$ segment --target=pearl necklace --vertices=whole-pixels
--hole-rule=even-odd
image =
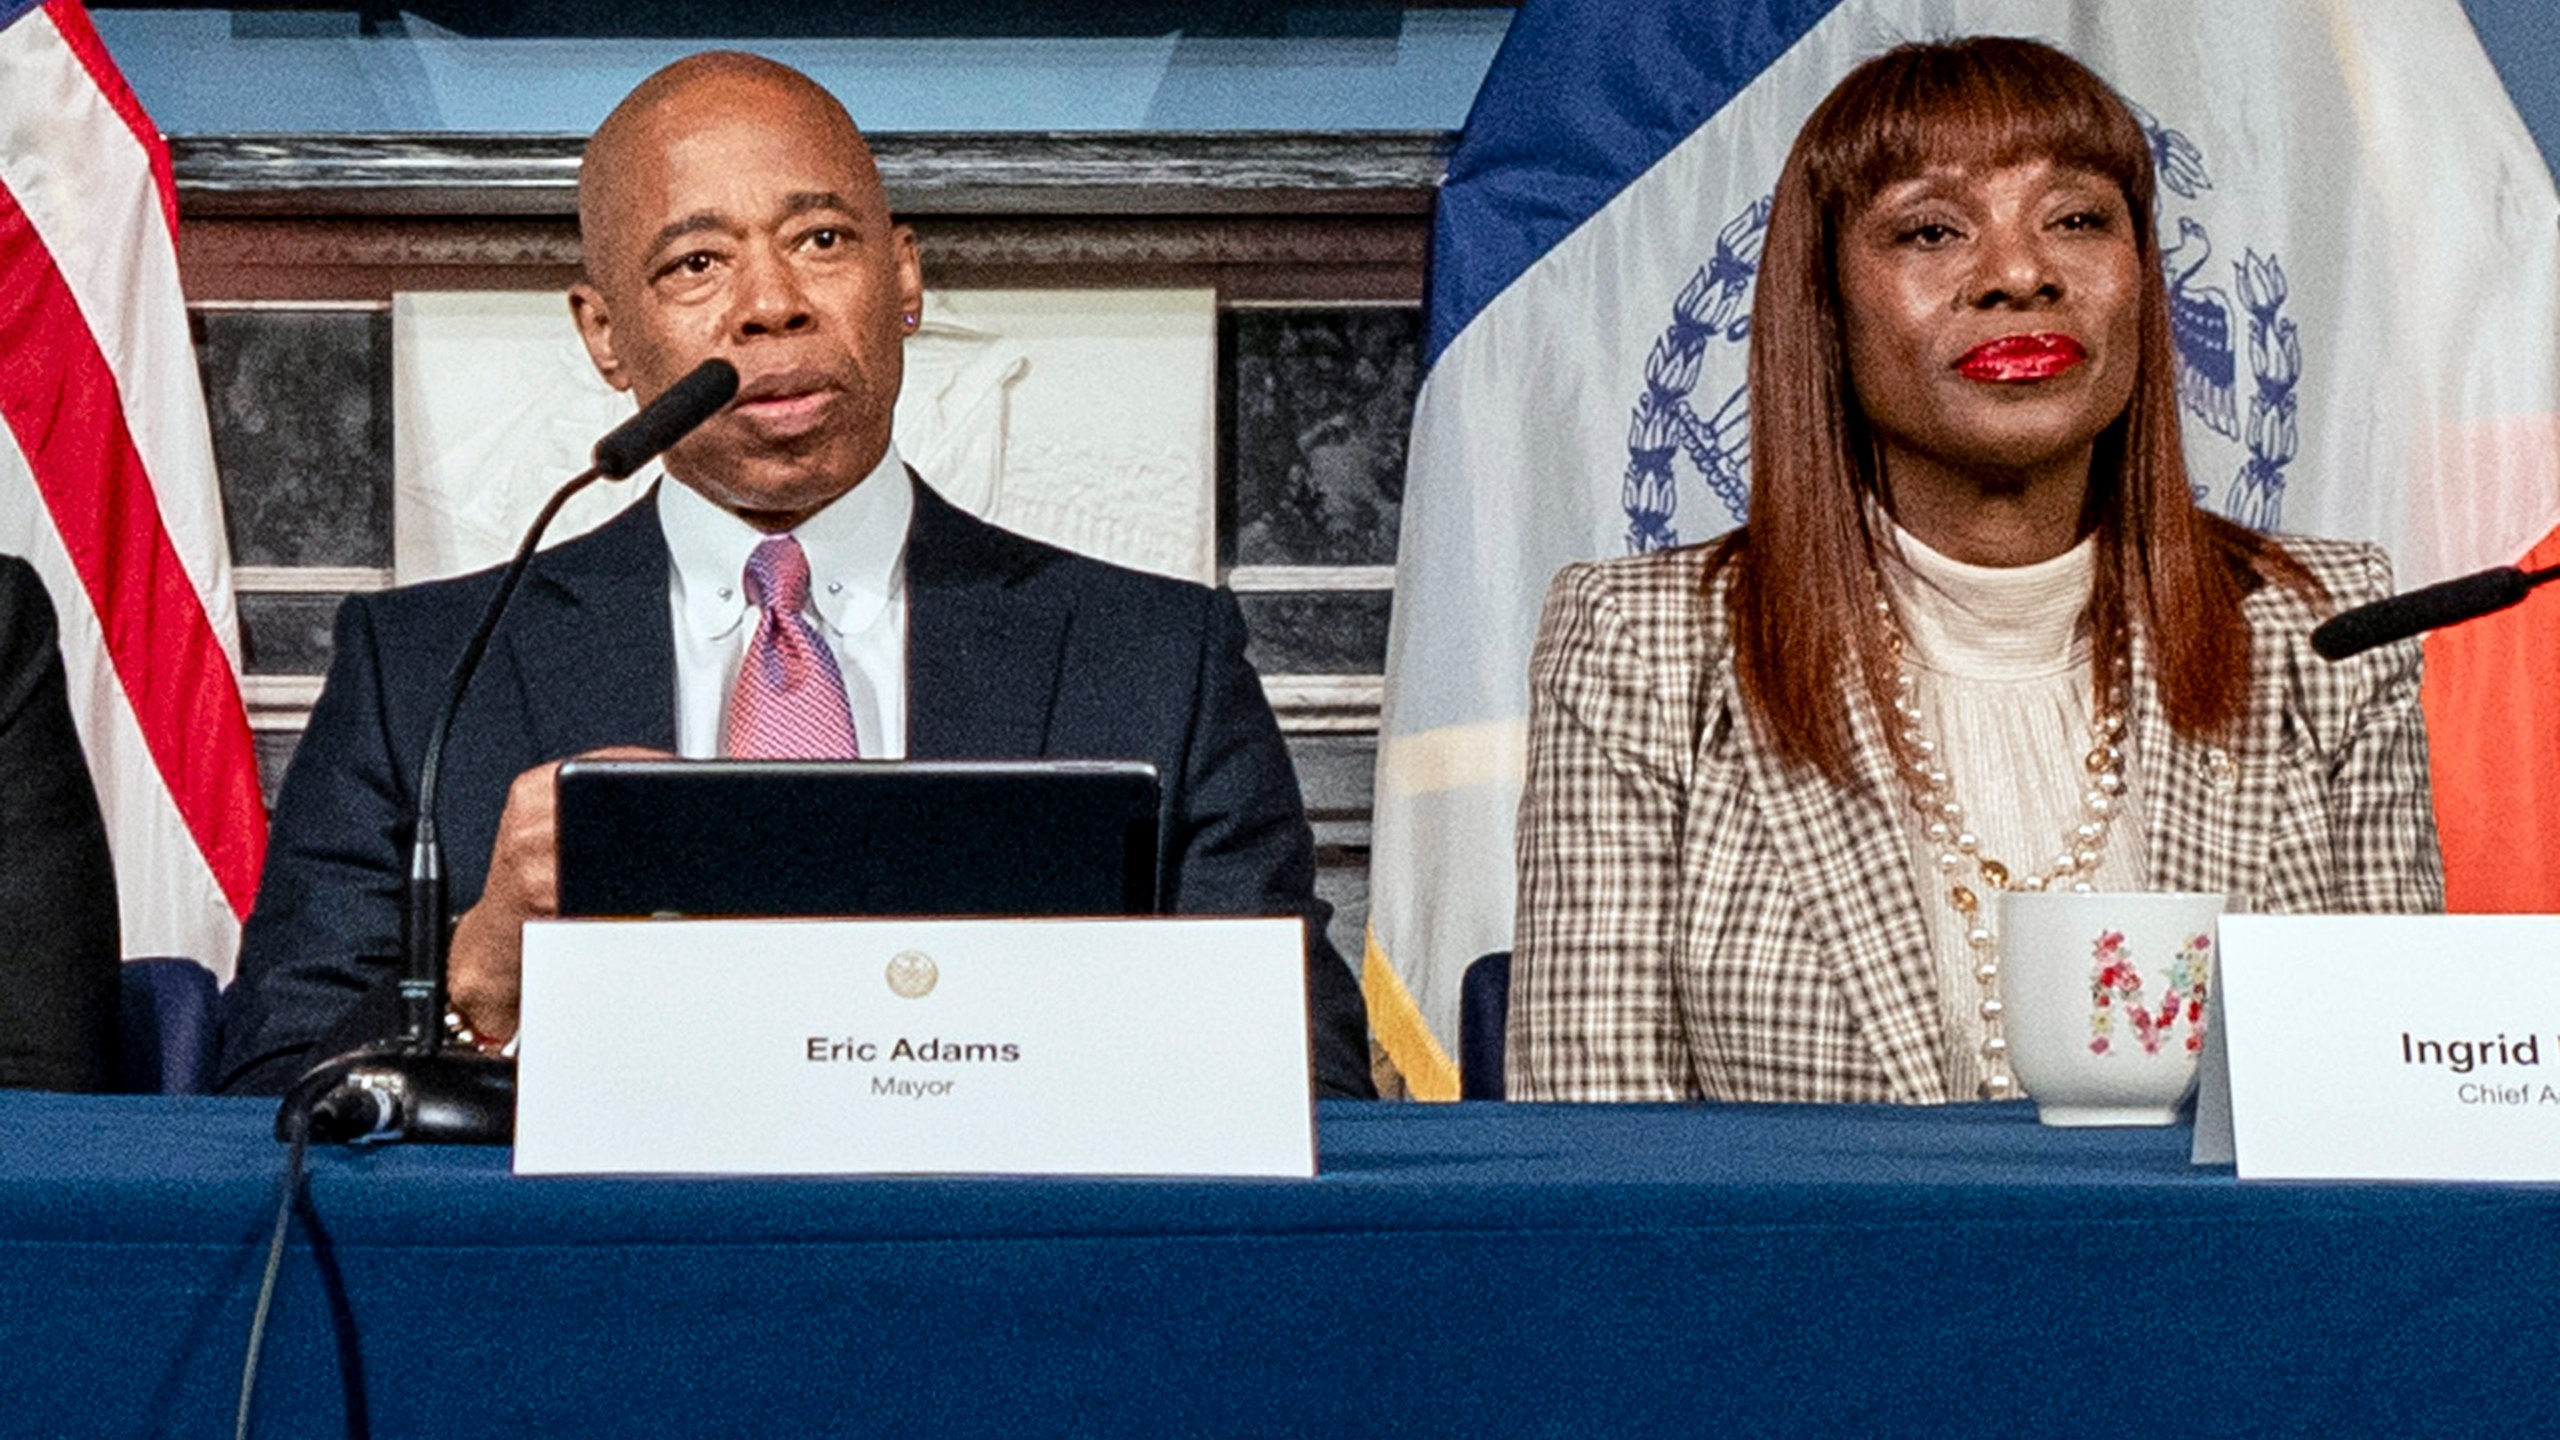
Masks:
[[[1969,873],[1989,892],[2059,889],[2088,893],[2100,863],[2108,830],[2126,788],[2121,745],[2129,662],[2119,646],[2105,687],[2093,697],[2090,746],[2082,761],[2089,780],[2081,795],[2082,815],[2053,860],[2040,871],[2023,874],[1983,851],[1979,836],[1965,826],[1965,811],[1953,794],[1952,777],[1940,761],[1940,745],[1926,733],[1917,700],[1918,682],[1906,662],[1904,638],[1889,601],[1879,596],[1876,604],[1883,635],[1896,666],[1893,741],[1903,782],[1946,887],[1944,897],[1965,929],[1965,940],[1974,960],[1982,1026],[1983,1095],[1997,1100],[2018,1093],[2008,1065],[2000,982],[2000,959],[1989,901],[1966,882]]]

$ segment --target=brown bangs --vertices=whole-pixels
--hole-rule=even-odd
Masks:
[[[2153,201],[2149,141],[2127,107],[2098,76],[2067,55],[2030,41],[1985,36],[1955,45],[1910,47],[1885,54],[1853,74],[1817,108],[1803,132],[1810,193],[1830,229],[1893,182],[1949,165],[1993,168],[2040,157],[2115,180],[2147,227]]]

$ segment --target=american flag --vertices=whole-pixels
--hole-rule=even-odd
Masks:
[[[58,610],[71,697],[116,858],[126,953],[190,956],[227,976],[262,864],[266,823],[240,687],[237,623],[210,436],[179,283],[176,192],[167,147],[118,72],[78,0],[0,0],[0,428],[0,549],[24,555],[42,575]]]

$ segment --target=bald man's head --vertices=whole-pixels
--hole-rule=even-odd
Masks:
[[[671,140],[727,106],[770,116],[776,126],[801,130],[811,142],[840,152],[863,182],[861,195],[846,198],[876,205],[884,219],[888,211],[873,157],[855,122],[834,95],[804,74],[784,64],[744,52],[714,51],[687,56],[653,73],[632,90],[601,123],[584,148],[578,179],[578,209],[582,262],[591,283],[599,280],[597,254],[631,239],[627,213],[637,169],[643,176]]]
[[[892,222],[869,149],[841,104],[804,74],[758,56],[716,51],[680,60],[648,78],[617,106],[588,143],[579,176],[579,209],[584,281],[571,291],[571,309],[601,375],[645,402],[705,358],[728,358],[744,377],[739,401],[668,453],[669,472],[750,521],[782,529],[857,483],[883,455],[902,374],[902,343],[921,315],[921,276],[912,235]]]

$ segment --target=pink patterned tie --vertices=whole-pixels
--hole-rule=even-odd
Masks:
[[[728,754],[743,758],[852,758],[860,754],[836,657],[804,615],[811,580],[806,557],[795,539],[780,535],[761,542],[748,560],[745,575],[748,599],[759,607],[759,616],[728,706]]]

